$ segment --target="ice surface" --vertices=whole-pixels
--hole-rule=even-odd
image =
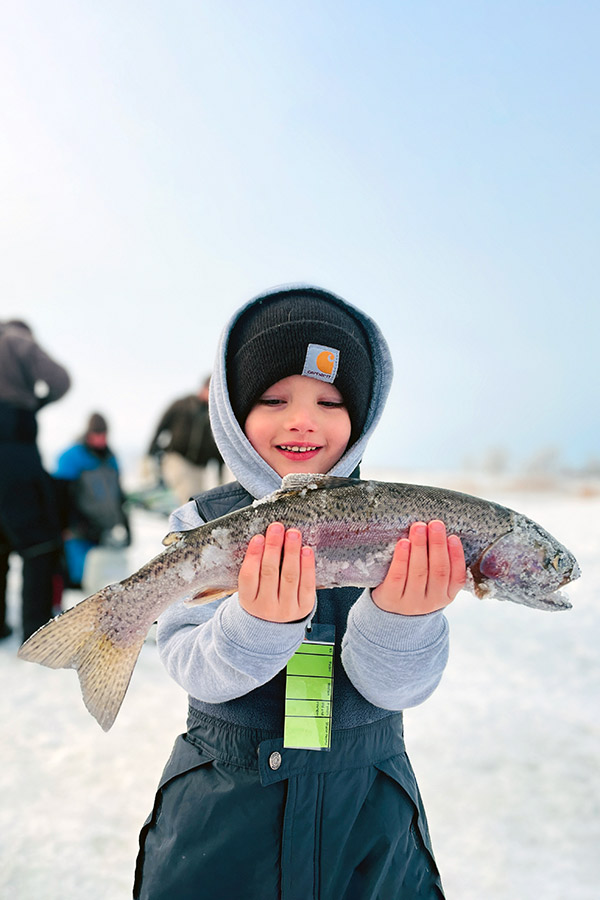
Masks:
[[[584,576],[569,589],[574,608],[555,617],[512,603],[481,601],[464,592],[449,609],[451,648],[449,665],[438,691],[423,705],[406,713],[406,743],[425,801],[436,856],[450,900],[597,900],[600,881],[600,787],[598,777],[600,734],[597,711],[600,694],[600,498],[512,494],[493,498],[530,516],[561,538],[580,560]],[[139,830],[152,805],[155,787],[176,735],[185,729],[186,696],[161,667],[154,643],[145,644],[122,709],[111,732],[104,734],[83,706],[75,673],[53,671],[16,659],[17,641],[14,637],[0,643],[1,711],[3,738],[0,748],[0,864],[2,896],[28,900],[129,900]],[[132,572],[161,550],[165,519],[137,510],[132,519],[134,543],[129,552]],[[11,609],[18,580],[17,564],[11,568]],[[69,592],[72,603],[83,595]]]

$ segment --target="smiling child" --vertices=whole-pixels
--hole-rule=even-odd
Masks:
[[[420,795],[404,746],[402,709],[422,703],[437,687],[448,657],[448,626],[443,611],[465,582],[465,563],[460,540],[438,521],[414,523],[407,539],[399,540],[387,576],[375,589],[343,588],[315,591],[315,555],[298,530],[275,523],[249,542],[235,595],[196,608],[174,603],[159,619],[158,647],[167,670],[189,694],[188,731],[177,739],[159,786],[154,807],[141,832],[134,896],[148,900],[192,898],[278,900],[407,900],[444,897]],[[283,476],[297,472],[356,477],[365,447],[381,415],[390,386],[392,369],[388,347],[376,323],[337,296],[319,288],[303,286],[273,290],[244,305],[225,326],[211,383],[211,421],[220,452],[238,480],[192,499],[171,516],[172,530],[184,530],[243,507],[279,488]],[[299,718],[313,737],[303,744]]]

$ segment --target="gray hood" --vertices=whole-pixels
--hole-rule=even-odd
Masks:
[[[249,493],[258,499],[276,490],[281,484],[281,478],[262,458],[250,444],[233,412],[229,397],[226,373],[226,361],[227,347],[232,328],[242,313],[256,302],[284,289],[301,289],[314,286],[302,284],[294,284],[275,288],[259,295],[240,308],[225,326],[219,342],[211,380],[209,405],[211,425],[218,448],[223,458],[236,478]],[[391,385],[393,366],[388,346],[378,326],[364,313],[334,294],[324,291],[332,302],[336,303],[361,322],[368,336],[372,353],[373,379],[372,395],[364,427],[359,438],[348,449],[328,474],[347,477],[352,473],[361,460],[368,441],[381,416]]]

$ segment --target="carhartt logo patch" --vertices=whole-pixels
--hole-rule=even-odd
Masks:
[[[333,383],[338,372],[340,350],[322,345],[310,344],[308,346],[302,375],[315,378],[323,381]]]

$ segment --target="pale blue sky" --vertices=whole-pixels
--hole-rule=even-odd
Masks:
[[[308,280],[341,294],[377,319],[391,343],[397,377],[387,412],[367,458],[373,465],[452,467],[502,445],[516,465],[553,446],[571,466],[600,455],[597,279],[599,190],[598,6],[580,2],[290,2],[286,0],[143,2],[80,0],[25,0],[0,13],[0,317],[19,316],[30,320],[42,344],[71,370],[75,386],[64,400],[40,414],[42,444],[47,460],[78,432],[88,412],[97,407],[111,420],[114,446],[127,454],[142,453],[164,405],[195,387],[212,364],[216,339],[225,320],[243,301],[271,285]]]

